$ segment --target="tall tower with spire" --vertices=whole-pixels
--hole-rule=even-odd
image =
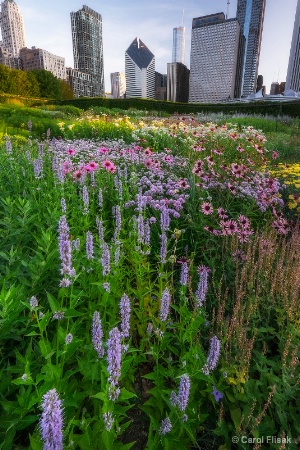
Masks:
[[[1,3],[0,20],[0,24],[2,39],[2,46],[10,52],[12,56],[17,57],[21,48],[26,47],[25,31],[23,18],[16,3],[12,0],[5,0]]]

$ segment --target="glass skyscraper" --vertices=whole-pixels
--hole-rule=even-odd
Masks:
[[[103,53],[102,28],[102,19],[101,15],[90,8],[84,5],[81,10],[75,12],[71,12],[71,21],[73,48],[74,64],[74,69],[82,73],[90,75],[92,84],[92,89],[91,96],[95,97],[104,95],[104,76]]]
[[[300,0],[298,0],[297,5],[293,33],[291,45],[287,76],[285,89],[290,91],[290,89],[296,92],[300,92]]]
[[[23,18],[16,3],[12,0],[5,0],[1,3],[0,22],[1,31],[2,39],[2,47],[9,51],[13,57],[17,57],[21,48],[26,47],[25,34],[24,23]]]
[[[244,59],[242,74],[242,95],[247,96],[255,92],[258,72],[258,68],[261,44],[265,8],[266,0],[238,0],[237,7],[237,18],[241,27],[241,31],[245,38]]]
[[[172,61],[173,63],[178,62],[184,64],[185,58],[185,27],[177,27],[173,29],[173,44],[172,57]]]

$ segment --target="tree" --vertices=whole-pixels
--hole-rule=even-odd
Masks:
[[[62,98],[63,100],[72,99],[74,98],[73,90],[68,82],[69,81],[63,80],[59,80],[61,84],[61,88]]]
[[[62,99],[62,92],[60,80],[56,77],[49,71],[42,69],[34,70],[28,72],[33,74],[39,84],[40,96],[44,98],[58,99]]]
[[[0,65],[0,92],[3,93],[10,93],[11,82],[10,81],[10,69],[7,67],[1,64]]]

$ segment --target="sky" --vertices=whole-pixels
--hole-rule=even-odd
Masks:
[[[182,26],[182,18],[186,29],[186,49],[185,64],[190,67],[191,26],[193,18],[220,12],[227,13],[227,0],[93,0],[15,0],[24,19],[27,47],[41,48],[59,56],[65,57],[67,67],[74,67],[73,58],[70,12],[79,10],[85,4],[102,15],[105,91],[109,93],[111,89],[110,78],[110,73],[119,71],[125,72],[125,52],[135,37],[139,37],[155,56],[156,72],[167,73],[167,63],[172,61],[172,45],[173,27]],[[266,7],[259,67],[258,73],[263,75],[267,93],[269,93],[272,81],[285,82],[296,10],[297,0],[266,0]],[[237,0],[230,0],[229,11],[229,18],[235,17]]]

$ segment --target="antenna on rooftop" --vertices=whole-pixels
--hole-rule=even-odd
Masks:
[[[229,18],[229,14],[230,0],[227,0],[227,7],[226,20]]]

